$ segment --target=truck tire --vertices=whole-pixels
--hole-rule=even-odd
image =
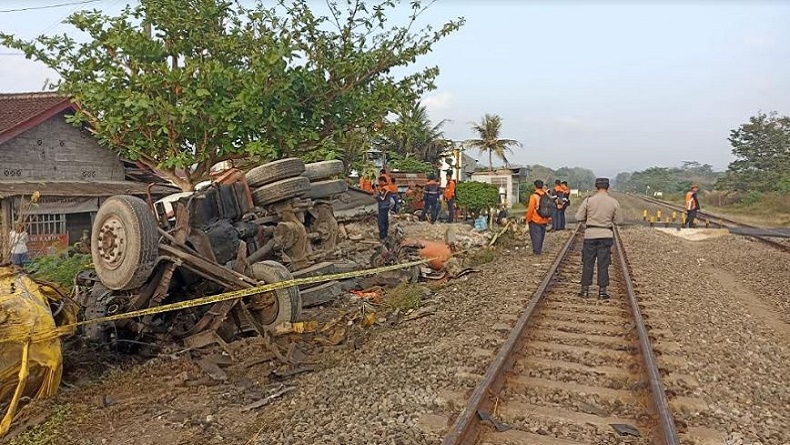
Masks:
[[[335,179],[329,180],[315,182],[311,182],[309,191],[304,194],[305,198],[316,199],[328,198],[329,197],[346,192],[348,189],[347,183],[341,179]]]
[[[107,199],[97,212],[92,229],[91,242],[91,254],[95,271],[103,285],[112,290],[126,290],[138,288],[148,280],[154,268],[158,255],[158,243],[159,237],[154,217],[146,202],[139,198],[125,195],[116,195]]]
[[[285,158],[279,160],[264,164],[254,168],[247,172],[245,176],[247,183],[252,187],[257,187],[300,175],[305,172],[305,164],[301,159],[295,158]]]
[[[284,322],[292,323],[298,321],[302,308],[302,299],[298,287],[294,286],[279,289],[261,295],[245,298],[247,308],[258,323],[266,330],[272,330]],[[263,261],[252,264],[252,274],[254,278],[268,284],[294,279],[286,267],[275,261]]]
[[[300,196],[310,190],[310,181],[305,177],[301,176],[297,176],[262,186],[254,190],[252,193],[254,203],[259,206],[264,206],[288,199]]]
[[[328,161],[324,161],[307,164],[305,166],[305,171],[302,175],[306,177],[311,181],[317,181],[329,178],[342,174],[345,168],[343,162],[339,160],[332,160]]]

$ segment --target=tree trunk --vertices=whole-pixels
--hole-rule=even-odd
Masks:
[[[490,169],[493,173],[492,153],[492,150],[489,150],[489,163]]]

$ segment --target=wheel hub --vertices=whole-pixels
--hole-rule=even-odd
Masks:
[[[117,216],[109,216],[103,223],[101,227],[97,239],[98,243],[98,251],[104,266],[109,269],[116,269],[122,264],[126,251],[126,236],[124,224]]]

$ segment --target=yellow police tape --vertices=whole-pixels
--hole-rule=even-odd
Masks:
[[[275,290],[285,288],[367,276],[425,264],[436,259],[423,259],[394,265],[348,272],[294,279],[248,288],[226,292],[219,294],[153,307],[82,321],[61,326],[44,333],[31,334],[27,332],[23,334],[6,336],[0,342],[14,341],[23,342],[29,341],[36,342],[45,341],[72,333],[75,328],[84,325],[114,321],[156,314],[241,298]]]

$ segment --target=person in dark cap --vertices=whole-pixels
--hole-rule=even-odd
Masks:
[[[428,182],[426,184],[424,191],[424,198],[425,206],[420,219],[424,221],[427,217],[431,223],[435,223],[438,219],[439,205],[439,198],[441,194],[440,185],[436,178],[436,176],[433,172],[427,175]]]
[[[607,287],[609,283],[609,273],[608,269],[611,261],[611,249],[613,244],[614,226],[622,222],[619,202],[608,194],[609,184],[609,178],[596,178],[595,185],[597,192],[582,202],[575,215],[578,222],[585,224],[584,239],[582,254],[583,268],[582,272],[580,297],[585,298],[589,297],[589,289],[592,284],[593,270],[597,262],[597,280],[599,288],[599,299],[604,300],[609,298]]]

